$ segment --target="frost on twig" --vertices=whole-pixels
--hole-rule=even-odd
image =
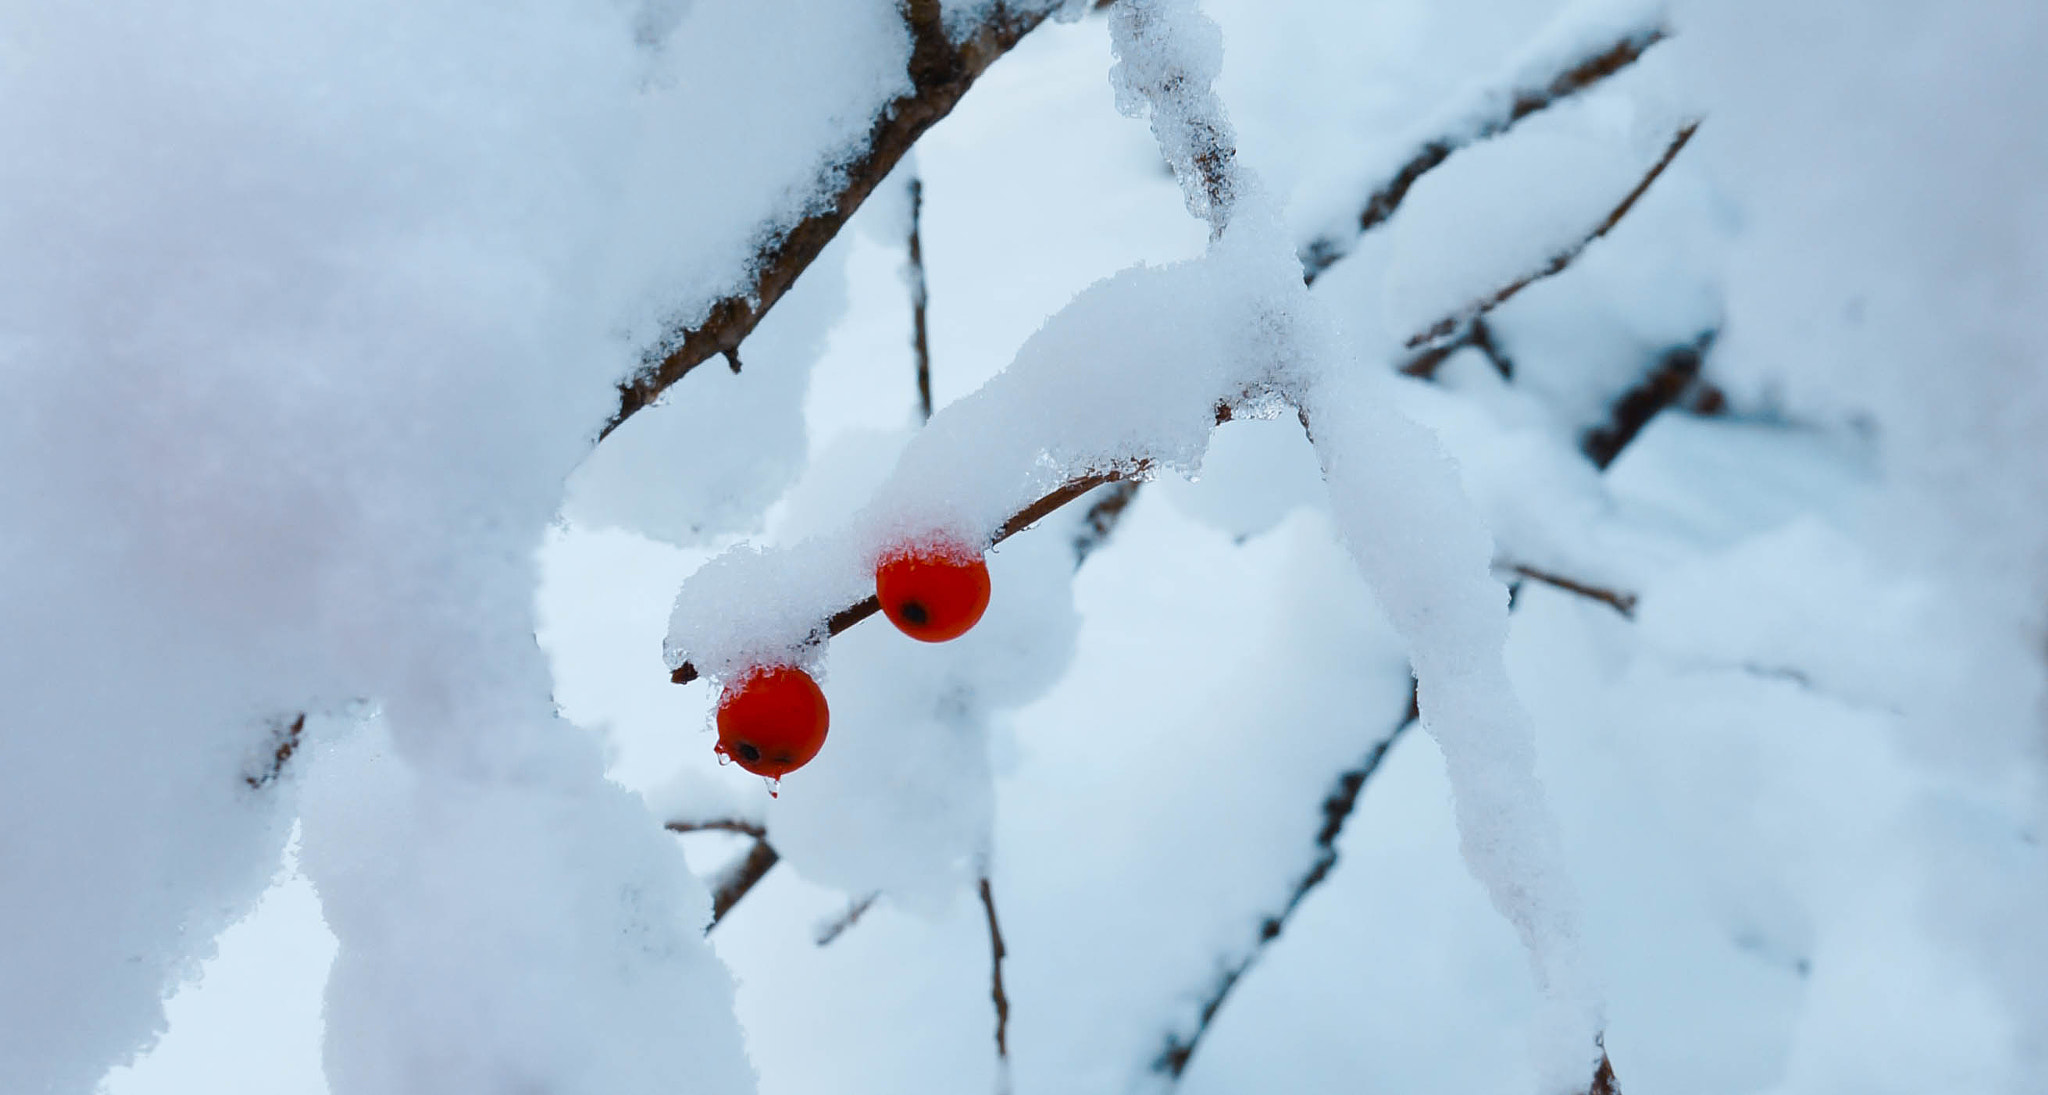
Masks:
[[[1110,15],[1112,46],[1118,59],[1111,76],[1119,110],[1132,117],[1150,111],[1152,129],[1163,155],[1179,180],[1190,213],[1209,223],[1213,236],[1223,233],[1242,187],[1237,176],[1235,134],[1212,87],[1222,62],[1222,33],[1215,23],[1201,14],[1195,0],[1126,0],[1113,8]]]
[[[1304,277],[1309,283],[1351,251],[1356,238],[1387,220],[1421,177],[1466,146],[1503,133],[1527,117],[1594,86],[1634,63],[1652,46],[1670,36],[1661,9],[1651,6],[1616,35],[1591,38],[1579,47],[1555,51],[1548,64],[1522,63],[1514,74],[1490,84],[1430,128],[1435,135],[1419,142],[1412,153],[1368,192],[1354,223],[1344,232],[1318,235],[1300,248]]]
[[[747,268],[746,282],[712,304],[701,318],[666,333],[659,346],[644,355],[641,369],[619,385],[619,407],[597,436],[601,439],[701,363],[718,355],[736,355],[739,346],[925,131],[949,113],[983,72],[1053,13],[1056,3],[1001,2],[991,5],[979,23],[949,37],[938,0],[904,0],[905,18],[914,40],[909,66],[912,90],[890,102],[874,119],[864,151],[848,163],[826,166],[816,188],[828,194],[815,211],[790,228],[770,235]]]

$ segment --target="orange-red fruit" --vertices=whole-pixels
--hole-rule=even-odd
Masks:
[[[991,586],[988,570],[980,552],[963,546],[922,544],[892,551],[879,564],[876,577],[877,595],[885,614],[897,628],[913,638],[928,642],[940,642],[960,637],[980,619],[989,603]]]
[[[817,683],[806,672],[793,666],[780,665],[753,668],[725,686],[717,705],[716,720],[719,740],[714,750],[751,773],[776,779],[806,764],[816,756],[825,741],[829,719],[826,701]]]

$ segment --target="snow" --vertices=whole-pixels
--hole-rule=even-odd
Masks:
[[[1268,531],[1298,509],[1317,505],[1325,494],[1314,452],[1297,421],[1291,418],[1233,420],[1215,428],[1197,476],[1164,476],[1148,486],[1185,514],[1231,536],[1240,542]]]
[[[166,1090],[212,1090],[242,1095],[325,1090],[321,1070],[321,989],[336,946],[321,919],[318,897],[297,866],[297,846],[288,846],[272,886],[244,917],[219,935],[218,953],[206,962],[202,976],[166,1001],[168,1023],[179,1032],[130,1067],[115,1068],[102,1083],[107,1095]],[[235,1070],[223,1071],[223,1059],[236,1061]]]
[[[2048,857],[2043,857],[2041,407],[2040,13],[2015,0],[1982,5],[1396,0],[1363,4],[1141,3],[1041,27],[981,79],[743,345],[740,375],[715,358],[594,450],[589,443],[658,332],[744,286],[751,250],[806,212],[905,79],[897,4],[657,0],[614,5],[202,5],[22,9],[0,52],[0,577],[11,723],[0,739],[0,1089],[145,1095],[205,1091],[1100,1091],[1175,1087],[1161,1056],[1190,1043],[1185,1090],[1583,1091],[1595,1018],[1626,1092],[2041,1092],[2048,1073]],[[1066,477],[1111,468],[1148,480],[1078,571],[1071,545],[1088,499],[997,546],[990,615],[956,644],[912,644],[875,619],[820,645],[819,620],[866,592],[877,547],[942,527],[981,536]],[[834,702],[833,737],[778,797],[710,755],[711,682],[669,684],[663,640],[714,675],[756,658],[799,658]],[[1454,154],[1304,294],[1290,244],[1338,222],[1422,140],[1483,130],[1513,89],[1651,26],[1673,33],[1617,76]],[[1402,337],[1582,232],[1698,112],[1700,134],[1611,235],[1488,317],[1498,360],[1461,350],[1427,383],[1388,374]],[[1603,472],[1580,445],[1672,350],[1697,346],[1726,414],[1660,413]],[[938,417],[917,426],[902,249],[907,175],[921,178]],[[752,837],[663,833],[664,820],[759,823],[782,860],[707,936],[709,878]],[[1426,733],[1396,735],[1300,905],[1332,788],[1404,722],[1414,661]],[[997,1059],[985,877],[1007,941],[1008,1059]],[[1210,133],[1230,134],[1234,204],[1211,206],[1194,159]],[[1110,70],[1154,112],[1201,220],[1148,132],[1117,114]],[[1634,598],[1626,612],[1516,570],[1523,566]],[[953,33],[996,8],[944,0]],[[828,947],[817,928],[880,894]]]

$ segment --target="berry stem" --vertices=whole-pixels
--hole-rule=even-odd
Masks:
[[[1086,475],[1068,481],[1011,516],[1000,526],[991,543],[997,544],[1022,531],[1093,490],[1108,483],[1138,479],[1149,470],[1149,465],[1142,462],[1130,469]],[[881,607],[878,597],[871,595],[832,614],[826,621],[827,637],[836,636],[879,612]],[[699,678],[699,672],[691,662],[685,661],[672,670],[671,681],[676,684],[688,684]]]

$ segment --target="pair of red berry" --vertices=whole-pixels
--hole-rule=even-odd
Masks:
[[[823,747],[829,720],[826,700],[813,677],[792,665],[751,666],[725,685],[715,713],[719,740],[714,751],[752,773],[775,780],[811,761]],[[963,545],[939,543],[900,547],[883,556],[876,570],[877,595],[883,612],[900,631],[923,642],[942,642],[961,636],[980,619],[990,599],[990,577],[980,552]]]

